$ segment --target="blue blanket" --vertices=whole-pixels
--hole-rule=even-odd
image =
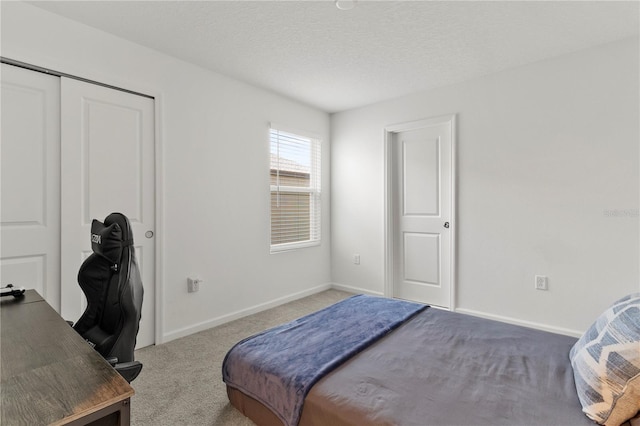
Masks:
[[[356,295],[314,313],[255,335],[239,342],[227,354],[222,366],[223,379],[226,384],[254,398],[269,408],[288,426],[297,426],[301,413],[304,399],[311,388],[317,381],[354,355],[360,352],[428,306],[394,299],[361,295]]]

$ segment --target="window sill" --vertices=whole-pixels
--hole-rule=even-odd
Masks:
[[[270,250],[270,254],[274,254],[286,252],[304,248],[312,247],[321,245],[320,239],[315,241],[307,241],[301,242],[287,243],[275,245],[271,245]]]

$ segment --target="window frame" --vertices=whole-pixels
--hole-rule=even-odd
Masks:
[[[271,123],[269,130],[269,153],[271,157],[272,143],[272,136],[274,132],[278,132],[290,135],[296,138],[309,140],[312,158],[310,168],[310,183],[308,187],[271,184],[271,172],[273,169],[269,159],[270,199],[269,215],[270,217],[269,223],[270,227],[269,237],[270,245],[270,254],[280,253],[304,248],[317,246],[321,245],[322,217],[322,194],[321,185],[322,141],[320,137],[312,133]],[[310,238],[306,240],[275,244],[271,243],[273,230],[273,224],[272,220],[273,212],[271,201],[274,192],[287,193],[304,193],[310,195],[309,216]]]

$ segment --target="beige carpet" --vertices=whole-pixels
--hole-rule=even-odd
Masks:
[[[131,415],[133,426],[176,426],[180,425],[197,426],[203,425],[250,426],[254,424],[232,407],[228,402],[225,386],[221,378],[222,361],[228,350],[241,339],[284,322],[289,321],[317,310],[350,296],[351,294],[335,290],[329,290],[324,292],[311,296],[198,333],[160,345],[144,348],[136,352],[136,358],[144,364],[141,374],[132,384],[136,393],[132,399]]]

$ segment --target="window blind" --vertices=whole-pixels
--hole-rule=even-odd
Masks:
[[[271,252],[287,250],[319,244],[321,219],[320,140],[288,132],[272,127],[270,131],[270,178],[271,200]]]

